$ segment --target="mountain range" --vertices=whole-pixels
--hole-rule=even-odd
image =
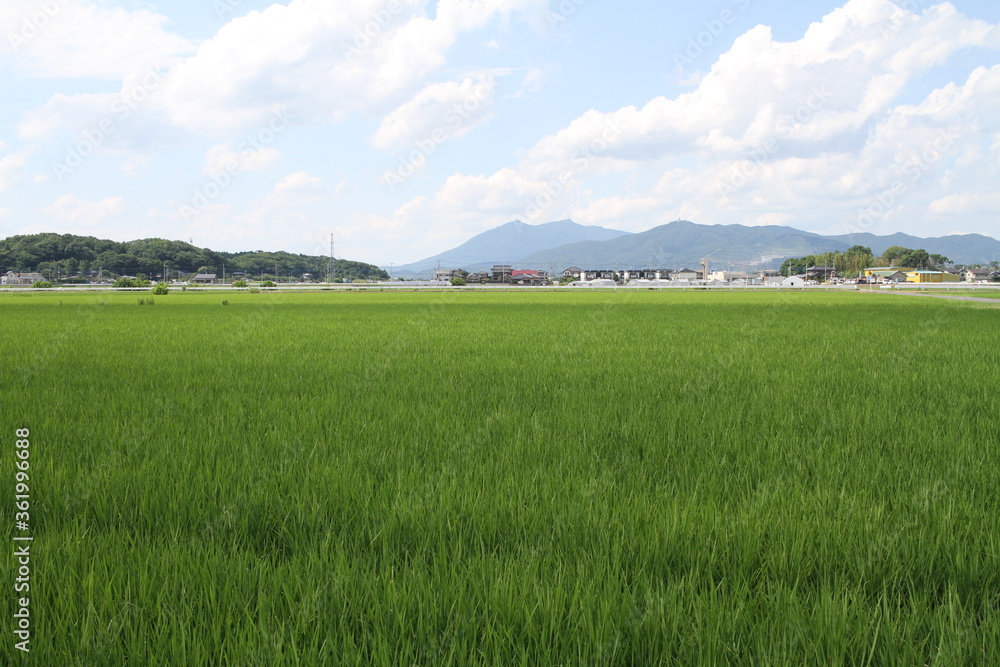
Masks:
[[[402,277],[431,274],[436,266],[448,269],[460,268],[470,271],[488,270],[493,264],[509,264],[519,269],[560,270],[572,265],[590,269],[661,268],[666,269],[697,265],[702,258],[708,258],[713,268],[732,266],[776,267],[783,259],[847,249],[855,245],[868,246],[877,256],[890,246],[899,246],[941,254],[958,264],[977,264],[1000,260],[1000,241],[980,234],[953,235],[933,238],[923,238],[901,233],[883,236],[866,233],[826,236],[783,226],[703,225],[681,220],[656,227],[641,233],[631,233],[594,226],[582,226],[569,219],[540,225],[532,225],[514,221],[478,235],[454,249],[414,263],[397,267],[393,274]]]
[[[396,267],[393,272],[397,277],[409,274],[430,274],[439,266],[446,269],[461,268],[471,272],[488,269],[495,264],[520,264],[527,255],[557,248],[568,243],[608,241],[631,233],[601,227],[580,225],[570,220],[564,220],[538,225],[530,225],[517,220],[484,232],[455,248],[414,263]]]

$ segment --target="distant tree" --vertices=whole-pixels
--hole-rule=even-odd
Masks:
[[[266,280],[262,282],[261,283],[261,287],[269,288],[273,288],[276,287],[276,283],[270,280]]]
[[[929,257],[934,267],[940,269],[944,269],[950,262],[949,258],[940,254],[930,254]]]
[[[905,257],[909,253],[913,251],[899,246],[891,246],[884,251],[883,250],[882,256],[893,266],[904,266],[904,264],[898,262]]]
[[[466,286],[466,278],[457,275],[451,278],[450,283],[453,286]]]
[[[248,285],[247,281],[243,279],[237,279],[232,282],[232,286],[238,288],[246,288]]]
[[[53,286],[51,282],[43,280],[35,281],[32,286],[34,288],[52,288]]]
[[[152,289],[152,294],[161,296],[168,294],[169,290],[167,283],[161,282],[155,285]]]

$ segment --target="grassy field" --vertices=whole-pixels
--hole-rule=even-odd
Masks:
[[[1000,312],[990,305],[861,293],[568,293],[170,294],[140,307],[137,295],[0,295],[6,498],[14,499],[15,429],[31,429],[31,660],[13,648],[16,559],[7,560],[7,631],[0,663],[48,665],[393,665],[996,664],[1000,659],[1000,350],[995,341]],[[5,502],[6,539],[15,535],[13,502]]]

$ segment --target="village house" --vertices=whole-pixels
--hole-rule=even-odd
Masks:
[[[586,270],[581,273],[580,281],[605,280],[615,280],[615,272],[611,270]]]
[[[961,272],[960,277],[966,282],[974,283],[980,281],[989,281],[991,278],[991,270],[987,269],[970,268]]]
[[[471,273],[466,276],[466,284],[480,284],[488,282],[490,278],[490,274],[486,272],[474,272],[476,273]]]
[[[701,272],[687,268],[681,268],[671,274],[671,279],[676,280],[686,280],[690,281],[695,280],[701,280],[702,276]]]
[[[0,276],[0,284],[14,286],[31,286],[36,282],[46,280],[40,273],[20,273],[12,271],[8,271],[4,275]]]
[[[547,273],[535,270],[513,270],[511,273],[511,282],[523,285],[542,285],[547,283]]]
[[[434,281],[449,281],[458,274],[456,270],[436,269],[434,273]]]
[[[512,267],[509,265],[494,265],[491,270],[491,274],[492,280],[499,282],[508,282],[510,279],[512,271]]]

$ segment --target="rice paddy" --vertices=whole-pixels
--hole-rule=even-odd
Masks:
[[[30,428],[32,443],[32,652],[15,651],[12,620],[0,663],[50,665],[400,665],[995,664],[1000,658],[1000,347],[994,344],[1000,313],[988,304],[850,293],[580,293],[171,294],[138,301],[136,294],[0,295],[7,465],[13,471],[15,428]],[[13,504],[8,502],[7,537],[13,535]]]

